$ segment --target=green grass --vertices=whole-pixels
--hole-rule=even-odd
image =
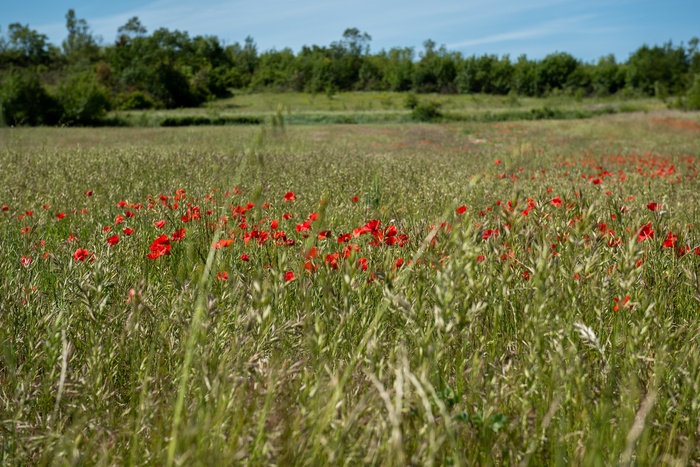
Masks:
[[[264,127],[224,126],[173,128],[0,128],[0,210],[0,458],[4,465],[645,465],[700,463],[700,345],[700,278],[698,190],[698,120],[666,111],[602,116],[585,120]],[[151,259],[153,241],[165,234],[170,240],[170,254]],[[382,235],[360,232],[372,219],[381,221]],[[640,227],[649,223],[655,236],[638,242]],[[78,247],[92,254],[84,261],[73,258]],[[232,243],[214,250],[211,245],[226,238]],[[171,239],[179,229],[186,229],[183,240]],[[677,236],[673,247],[665,247],[670,233]],[[293,245],[273,235],[283,231]],[[347,244],[336,238],[351,233]]]
[[[290,123],[299,125],[349,123],[405,123],[413,121],[410,110],[404,108],[405,93],[351,92],[338,94],[330,98],[325,95],[314,95],[302,93],[253,93],[246,91],[235,93],[233,98],[216,100],[200,108],[188,108],[168,110],[128,111],[117,111],[109,113],[109,121],[126,123],[133,126],[159,126],[164,119],[183,118],[207,118],[213,121],[230,118],[252,117],[266,120],[275,113],[281,104]],[[663,101],[650,98],[624,98],[617,96],[594,98],[578,98],[569,95],[559,94],[544,98],[538,98],[486,95],[450,95],[426,94],[417,96],[421,102],[440,101],[445,121],[483,121],[532,120],[533,112],[542,114],[540,118],[560,119],[575,118],[586,118],[609,112],[647,111],[667,107]]]

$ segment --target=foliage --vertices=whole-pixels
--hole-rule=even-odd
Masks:
[[[434,121],[442,117],[440,109],[442,105],[439,101],[428,101],[426,102],[419,102],[413,109],[412,113],[412,117],[416,120],[422,122],[429,122]]]
[[[55,59],[58,54],[56,48],[49,43],[46,35],[38,33],[36,30],[30,29],[28,25],[23,26],[18,23],[13,23],[8,26],[8,38],[6,40],[0,36],[0,65],[5,64],[9,64],[23,66],[46,64]]]
[[[124,110],[136,110],[151,109],[156,107],[156,103],[149,97],[141,91],[135,91],[129,95],[127,99],[119,107]]]
[[[219,117],[215,118],[201,117],[167,117],[160,122],[160,126],[167,127],[194,126],[201,125],[258,125],[262,123],[262,119],[257,117],[241,116],[236,117]]]
[[[408,93],[405,97],[403,103],[404,108],[411,110],[415,109],[418,105],[419,101],[415,93]]]
[[[111,107],[111,97],[107,89],[98,83],[95,74],[91,72],[87,72],[82,74],[76,74],[72,75],[58,87],[57,93],[57,97],[64,110],[64,114],[63,118],[67,123],[75,125],[93,125],[98,123],[105,117],[106,113]]]
[[[690,110],[700,110],[700,73],[695,76],[693,85],[688,91],[686,98],[686,102],[685,107]]]
[[[48,94],[40,82],[38,75],[34,73],[15,71],[6,75],[0,88],[0,106],[5,124],[10,125],[56,125],[63,114],[62,106],[56,98]]]

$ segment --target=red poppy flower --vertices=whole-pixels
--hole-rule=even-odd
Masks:
[[[498,236],[499,234],[499,230],[488,229],[483,232],[482,238],[485,240],[493,236]]]
[[[640,242],[645,240],[648,238],[653,239],[654,237],[654,230],[651,229],[651,222],[649,222],[649,223],[640,227],[638,231],[638,236],[637,241]]]
[[[90,197],[91,195],[92,197],[93,192],[92,190],[88,190],[86,193],[86,196]]]
[[[68,242],[72,242],[78,239],[72,235],[74,234],[69,234],[69,236],[67,240]]]
[[[103,232],[109,232],[111,227],[108,225],[103,227]]]
[[[354,238],[357,238],[362,235],[366,233],[365,227],[358,227],[353,230],[353,234],[352,234]]]
[[[25,235],[30,232],[30,227],[28,226],[24,227],[26,228],[21,229],[21,233],[24,235]]]
[[[134,213],[130,211],[126,211],[125,216],[128,218],[132,218],[136,215]]]
[[[87,250],[78,248],[72,257],[77,261],[85,262],[85,259],[90,259],[90,261],[93,261],[94,259],[93,255]]]
[[[178,230],[173,233],[172,238],[173,241],[179,241],[183,239],[184,239],[185,235],[186,229],[183,228]]]
[[[10,208],[6,205],[3,205],[2,207],[2,211],[8,211],[9,209]]]
[[[496,160],[495,163],[497,165],[502,163],[502,161],[500,160]]]
[[[393,237],[397,235],[398,233],[397,229],[394,225],[390,225],[392,226],[389,226],[385,229],[384,234],[387,237]]]
[[[299,232],[310,231],[310,225],[311,221],[308,221],[308,220],[302,224],[297,225],[296,227],[296,231]]]
[[[107,239],[107,242],[109,246],[113,246],[117,244],[119,241],[119,236],[117,235],[115,235]]]
[[[602,180],[597,178],[593,180],[592,179],[592,184],[595,185],[601,184],[602,182]]]
[[[288,282],[291,281],[295,280],[295,276],[293,272],[288,272],[284,273],[284,280]]]
[[[22,266],[26,268],[27,267],[33,262],[33,258],[24,256],[21,258],[21,262]]]
[[[120,201],[117,205],[118,207],[122,207],[126,206],[127,203],[124,201]]]
[[[464,205],[456,209],[456,213],[458,214],[462,214],[466,212],[466,206]]]
[[[325,239],[331,236],[331,231],[329,230],[327,231],[323,231],[318,234],[318,239]]]
[[[294,193],[293,192],[289,192],[284,195],[285,202],[287,201],[291,201],[289,202],[296,200],[296,197]]]
[[[147,255],[152,260],[164,255],[170,255],[170,250],[171,248],[170,241],[167,235],[162,235],[156,239],[148,248],[153,252]]]
[[[677,236],[670,232],[669,233],[663,245],[666,248],[671,248],[675,247]]]
[[[352,245],[347,245],[343,250],[343,256],[344,258],[348,258],[353,251],[359,252],[359,246],[355,244],[350,244]]]
[[[358,198],[360,197],[356,196],[352,198],[352,202],[356,202],[360,199]]]
[[[226,271],[223,271],[219,272],[216,279],[219,280],[225,281],[228,279],[228,275]]]
[[[123,233],[129,236],[134,232],[134,229],[125,228],[124,230],[123,228]]]
[[[270,225],[270,229],[273,230],[277,229],[278,227],[279,221],[277,220],[273,220]]]
[[[115,223],[113,224],[117,225],[121,223],[124,219],[119,215],[118,215],[115,220]]]
[[[400,258],[396,260],[393,267],[392,266],[392,270],[402,267],[403,263],[403,258]]]
[[[340,243],[348,242],[351,236],[350,234],[343,234],[338,237],[338,242]]]
[[[628,305],[630,298],[631,297],[627,296],[623,299],[622,305],[624,309],[624,307],[628,307],[632,308],[632,307]],[[618,311],[620,307],[619,304],[620,301],[617,297],[613,299],[619,305],[616,305],[613,309],[613,311]]]
[[[381,221],[377,220],[373,220],[369,222],[363,227],[368,231],[374,231],[378,230],[381,224]]]
[[[654,212],[658,209],[660,208],[660,204],[653,202],[649,204],[648,203],[647,208],[650,210]]]
[[[287,220],[293,217],[293,215],[291,214],[284,214],[283,217],[284,220]]]
[[[477,257],[477,262],[481,262],[485,261],[485,256],[481,255]]]
[[[160,220],[162,221],[158,221],[154,222],[154,226],[158,228],[163,228],[166,222],[165,220]]]
[[[562,205],[562,201],[560,197],[556,197],[551,200],[552,205],[555,207],[559,207]]]
[[[33,211],[25,211],[25,213],[27,216],[31,216],[33,215]]]
[[[311,213],[313,214],[309,215],[307,219],[311,220],[312,221],[316,221],[318,218],[319,214],[317,213]]]
[[[50,208],[50,205],[42,205],[42,207],[45,211],[46,210]]]
[[[59,220],[65,218],[66,214],[64,213],[59,213],[57,214],[56,215],[56,216]]]
[[[338,254],[337,253],[333,254],[326,255],[325,264],[331,269],[337,270],[338,268],[338,264],[337,262],[338,258]]]
[[[214,249],[217,250],[223,247],[227,247],[234,243],[234,240],[220,240],[213,245]]]
[[[358,267],[363,271],[367,270],[368,268],[367,258],[360,258],[358,261]]]
[[[242,254],[240,258],[243,261],[248,262],[249,260],[249,256],[246,254]]]
[[[313,247],[308,250],[302,252],[302,254],[307,261],[315,258],[318,251],[316,248],[317,247]]]

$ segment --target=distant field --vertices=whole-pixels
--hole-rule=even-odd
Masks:
[[[653,109],[663,102],[635,101],[649,111],[570,120],[261,126],[209,126],[176,128],[1,128],[0,140],[0,464],[9,465],[697,465],[700,461],[700,114]],[[240,95],[206,109],[143,113],[147,119],[186,112],[272,115],[281,101],[295,115],[338,112],[406,114],[399,95],[355,94],[333,97],[292,94]],[[508,98],[432,95],[450,112],[508,111]],[[517,109],[611,105],[617,102],[561,98],[519,100]]]
[[[235,93],[233,98],[216,100],[200,108],[187,108],[170,110],[126,111],[111,112],[110,116],[119,117],[134,125],[145,126],[156,126],[165,118],[192,116],[213,118],[240,117],[258,117],[265,119],[274,114],[281,104],[290,122],[299,124],[350,123],[404,123],[411,120],[411,111],[403,107],[407,93],[356,92],[336,94],[330,98],[324,94],[286,93],[251,93],[246,91]],[[648,98],[636,98],[624,99],[620,97],[580,98],[565,94],[544,98],[485,95],[459,95],[423,94],[416,97],[423,102],[439,101],[446,120],[484,119],[488,113],[492,119],[506,114],[505,120],[522,120],[517,115],[544,108],[566,112],[580,111],[592,114],[607,109],[617,112],[638,111],[647,111],[666,108],[666,103],[658,99]]]

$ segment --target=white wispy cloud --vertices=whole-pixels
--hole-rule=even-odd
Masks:
[[[448,44],[447,47],[451,49],[457,49],[479,45],[496,43],[522,39],[527,39],[552,35],[570,30],[573,25],[582,23],[597,16],[590,14],[575,17],[544,22],[534,27],[520,30],[486,36]]]

